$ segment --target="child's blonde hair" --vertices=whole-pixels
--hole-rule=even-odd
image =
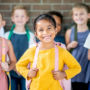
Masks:
[[[70,13],[70,15],[73,15],[73,10],[76,8],[83,8],[88,12],[86,13],[90,13],[90,9],[89,6],[83,3],[79,3],[75,4],[72,8],[72,9]]]
[[[26,10],[25,6],[21,5],[19,5],[15,6],[12,10],[12,17],[13,15],[15,10],[20,9],[25,10],[27,16],[29,16],[27,9]]]

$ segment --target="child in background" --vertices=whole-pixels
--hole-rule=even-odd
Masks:
[[[34,44],[33,39],[32,39],[34,35],[30,30],[29,32],[29,29],[26,25],[27,21],[28,23],[29,17],[28,13],[26,9],[23,5],[17,5],[19,6],[15,6],[12,11],[12,15],[11,17],[12,21],[14,24],[9,32],[5,33],[5,37],[8,39],[10,39],[11,43],[12,41],[13,46],[17,61],[18,61],[25,51],[28,49],[29,45]],[[18,90],[18,83],[20,86],[20,90],[26,90],[25,85],[25,79],[18,73],[16,69],[15,69],[10,72],[11,78],[11,90]]]
[[[6,22],[4,21],[2,16],[1,14],[0,21],[0,37],[4,37],[4,28],[2,27],[4,27]]]
[[[72,48],[72,51],[73,49],[72,54],[76,59],[79,63],[81,65],[82,69],[81,73],[77,75],[71,79],[72,85],[73,90],[88,90],[88,83],[90,80],[90,63],[87,57],[88,53],[88,49],[84,48],[83,46],[87,37],[89,33],[89,30],[87,24],[88,20],[90,17],[90,10],[88,6],[84,4],[80,3],[75,5],[74,5],[71,11],[71,14],[73,19],[76,24],[75,26],[68,30],[67,31],[65,36],[67,48],[68,51],[69,49],[69,52]]]
[[[71,54],[66,50],[58,46],[55,46],[58,48],[59,54],[59,69],[58,71],[54,71],[55,65],[54,67],[55,61],[55,48],[54,39],[57,33],[56,23],[54,19],[51,15],[45,14],[43,14],[39,16],[35,19],[34,24],[34,29],[36,37],[41,41],[41,42],[38,55],[37,61],[37,65],[36,67],[38,68],[32,68],[34,59],[34,57],[37,46],[32,47],[28,49],[20,59],[16,65],[16,67],[17,71],[27,79],[30,80],[28,79],[32,78],[31,87],[30,85],[30,90],[42,90],[40,89],[45,90],[63,90],[60,84],[59,85],[59,80],[64,78],[69,79],[73,77],[81,71],[81,68],[79,64]],[[64,62],[68,67],[70,69],[68,69],[64,71],[63,70]],[[30,68],[30,70],[28,69],[27,68],[28,63],[31,63]]]
[[[10,41],[5,39],[1,37],[0,38],[0,90],[8,90],[8,86],[7,77],[5,72],[3,72],[3,70],[8,71],[8,72],[15,68],[16,60],[15,53],[14,55],[13,47]],[[2,46],[3,48],[2,43],[2,39],[6,40],[5,41],[5,47],[4,45],[5,51],[5,61],[7,61],[7,53],[9,57],[11,64],[10,62],[9,66],[7,62],[2,62],[2,50],[3,50]],[[0,27],[4,26],[6,24],[2,24],[3,22],[2,14],[0,12]],[[3,69],[2,70],[2,68],[3,68]]]
[[[57,33],[56,37],[53,39],[57,42],[59,42],[65,44],[65,40],[64,36],[59,35],[59,33],[61,30],[61,25],[63,21],[63,15],[62,17],[61,13],[55,11],[51,11],[47,13],[52,16],[53,16],[53,17],[55,20],[56,21]]]

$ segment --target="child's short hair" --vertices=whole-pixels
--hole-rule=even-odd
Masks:
[[[12,10],[12,17],[13,15],[15,10],[20,9],[25,10],[27,16],[29,16],[27,9],[26,10],[25,6],[21,5],[19,5],[15,6]]]
[[[55,28],[56,28],[56,24],[55,20],[51,15],[47,14],[42,14],[38,16],[35,20],[33,26],[34,26],[34,30],[36,33],[36,23],[41,20],[46,20],[50,22],[54,27]]]
[[[54,15],[60,18],[62,23],[63,21],[63,17],[61,13],[56,11],[51,11],[46,14],[53,15]]]
[[[72,8],[72,9],[70,13],[70,15],[73,15],[73,10],[76,8],[83,8],[88,12],[86,13],[90,13],[90,9],[89,6],[83,3],[79,3],[75,4]]]

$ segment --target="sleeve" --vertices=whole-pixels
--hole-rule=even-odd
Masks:
[[[4,38],[8,39],[8,38],[10,31],[9,31],[4,34]]]
[[[5,28],[1,27],[0,32],[0,36],[3,37],[4,37],[4,29]]]
[[[90,49],[90,32],[85,42],[84,47],[85,47],[89,49]]]
[[[16,68],[17,70],[24,78],[29,79],[27,76],[29,69],[27,68],[28,64],[33,62],[32,54],[30,50],[32,49],[28,49],[24,54],[19,60],[16,64]]]
[[[64,62],[68,67],[69,68],[65,70],[65,72],[67,76],[66,80],[67,79],[69,79],[73,77],[81,72],[81,67],[79,63],[77,61],[68,51],[64,49],[64,57],[63,58]]]
[[[35,44],[34,40],[36,41],[36,39],[34,33],[31,32],[29,32],[30,35],[30,40],[29,40],[29,48],[31,44]],[[34,40],[33,40],[34,39]]]

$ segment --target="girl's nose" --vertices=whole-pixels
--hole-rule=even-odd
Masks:
[[[43,34],[47,34],[47,30],[44,30]]]

